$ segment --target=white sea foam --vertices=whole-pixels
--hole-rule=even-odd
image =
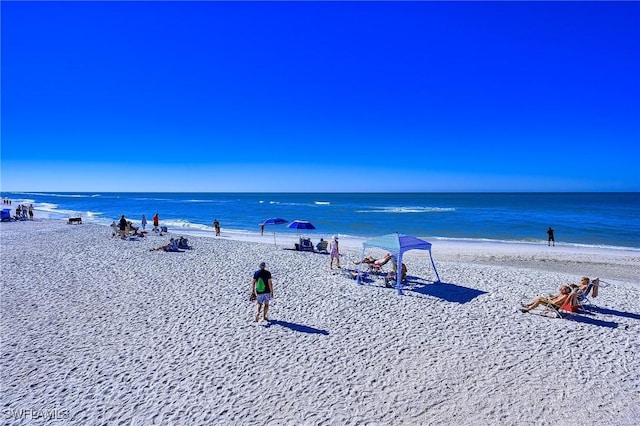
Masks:
[[[391,206],[387,207],[382,207],[378,208],[376,207],[369,209],[356,211],[359,213],[432,213],[449,212],[453,212],[457,210],[454,208],[428,207],[416,206]]]

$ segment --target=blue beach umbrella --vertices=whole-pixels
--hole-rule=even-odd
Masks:
[[[263,225],[273,225],[284,224],[288,222],[288,221],[282,218],[269,218],[260,224]]]
[[[269,218],[264,221],[260,224],[262,228],[266,225],[278,225],[287,223],[288,221],[282,218]],[[275,229],[274,231],[274,244],[277,248]]]
[[[297,220],[295,220],[289,224],[288,228],[292,229],[303,230],[311,230],[316,229],[314,225],[307,221]]]
[[[288,228],[292,229],[303,230],[311,230],[316,229],[314,225],[307,221],[297,220],[295,220],[289,224]],[[299,238],[301,238],[299,232],[298,234]]]

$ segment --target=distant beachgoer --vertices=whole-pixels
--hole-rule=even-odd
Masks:
[[[336,260],[337,264],[337,268],[340,268],[340,257],[338,240],[338,236],[334,235],[330,243],[329,242],[330,262],[330,269],[333,269],[333,263],[334,259]]]
[[[274,297],[272,278],[271,274],[266,268],[265,262],[260,262],[258,270],[254,272],[251,288],[251,293],[250,300],[253,301],[253,300],[257,301],[257,308],[255,318],[255,322],[259,322],[261,311],[265,321],[268,321],[269,300]]]
[[[28,212],[30,220],[33,220],[34,216],[34,209],[32,204],[30,204],[28,210]]]
[[[158,232],[159,231],[158,226],[159,228],[159,215],[160,214],[156,213],[155,214],[153,217],[153,230],[154,232]]]
[[[125,215],[122,215],[120,219],[119,224],[120,234],[121,238],[125,238],[126,234],[127,225],[128,225]]]
[[[174,238],[170,238],[170,240],[168,244],[160,246],[154,249],[151,249],[151,251],[179,251],[178,247],[178,243],[176,239],[175,241]]]
[[[213,223],[213,225],[215,229],[215,234],[216,236],[220,236],[220,224],[218,220],[219,219],[215,219]]]
[[[260,227],[261,232],[261,236],[265,235],[264,234],[264,224],[261,224]]]
[[[144,230],[146,229],[147,219],[145,214],[142,214],[141,223],[143,231]]]
[[[553,243],[553,246],[555,246],[554,229],[553,231],[552,227],[549,227],[547,231],[548,237],[548,244],[550,247]]]

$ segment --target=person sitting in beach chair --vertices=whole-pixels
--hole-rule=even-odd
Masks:
[[[162,251],[160,250],[167,252],[176,252],[180,251],[178,247],[177,240],[173,239],[175,238],[170,238],[170,240],[168,244],[160,246],[154,249],[150,249],[150,251]]]
[[[570,286],[565,285],[560,287],[558,295],[550,295],[547,297],[538,297],[531,302],[527,304],[520,309],[522,313],[527,313],[540,306],[553,310],[556,316],[562,317],[561,310],[567,310],[575,312],[574,308],[577,304],[576,293],[572,290]]]
[[[599,286],[600,281],[598,277],[592,280],[587,277],[582,277],[581,283],[576,286],[576,294],[579,306],[583,308],[592,305],[591,299],[589,298],[594,298],[598,296]]]
[[[127,221],[126,231],[127,235],[136,235],[137,237],[138,233],[139,227],[135,227],[131,221]]]
[[[386,287],[395,287],[397,280],[397,266],[394,262],[393,266],[393,270],[386,275],[384,279]],[[406,265],[402,262],[402,266],[401,281],[402,283],[406,282],[407,276],[407,269]]]
[[[320,252],[324,252],[328,253],[328,241],[324,240],[321,238],[319,242],[316,246],[316,251]]]

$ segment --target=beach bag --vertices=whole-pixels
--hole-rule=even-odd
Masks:
[[[259,277],[256,284],[256,291],[259,293],[264,293],[266,289],[266,287],[265,283],[261,277]]]

